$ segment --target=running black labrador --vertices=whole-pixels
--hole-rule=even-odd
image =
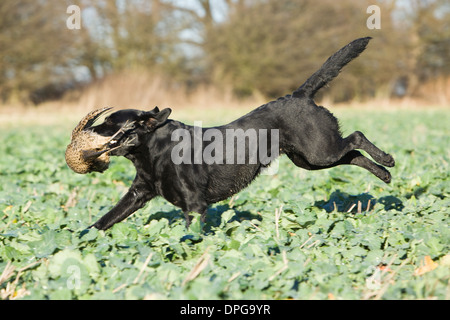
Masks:
[[[344,164],[356,165],[366,169],[386,183],[390,183],[391,175],[383,166],[393,167],[395,162],[392,156],[382,151],[369,141],[361,132],[357,131],[345,138],[341,136],[337,120],[326,108],[316,105],[313,99],[316,92],[336,77],[344,66],[359,55],[367,47],[370,37],[355,40],[334,54],[300,87],[292,94],[263,105],[244,116],[226,125],[208,129],[190,126],[174,120],[168,120],[171,109],[145,111],[135,110],[120,110],[108,116],[103,123],[92,129],[100,135],[111,136],[128,122],[134,122],[134,128],[123,137],[135,139],[131,145],[111,151],[111,155],[124,156],[133,162],[137,172],[135,179],[129,190],[113,208],[92,226],[104,230],[121,221],[145,205],[148,201],[156,196],[161,196],[183,210],[188,227],[192,218],[189,213],[196,212],[201,214],[201,219],[204,223],[208,205],[225,199],[238,192],[249,184],[272,159],[280,154],[286,154],[296,166],[309,170],[320,170]],[[367,152],[379,165],[365,157],[357,149],[361,149]],[[245,142],[235,143],[239,138],[236,132],[244,133]],[[270,156],[261,156],[261,149],[272,151]],[[244,154],[238,155],[239,148],[244,146]],[[236,135],[229,136],[230,131]],[[250,142],[255,135],[257,139]]]

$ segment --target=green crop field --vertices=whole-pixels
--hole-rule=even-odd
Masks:
[[[345,135],[359,129],[375,144],[395,157],[396,167],[391,169],[393,183],[386,185],[362,168],[344,166],[322,171],[310,172],[297,168],[285,157],[281,157],[276,175],[262,175],[247,188],[232,198],[212,206],[208,211],[208,222],[202,227],[197,216],[188,231],[180,210],[161,198],[155,199],[129,218],[106,232],[86,228],[109,210],[127,189],[134,177],[134,166],[124,158],[114,158],[109,170],[102,174],[78,175],[68,169],[64,160],[64,151],[75,123],[33,126],[9,126],[0,128],[0,298],[5,299],[344,299],[450,299],[449,211],[450,169],[450,112],[446,110],[404,110],[382,111],[345,109],[336,111]]]

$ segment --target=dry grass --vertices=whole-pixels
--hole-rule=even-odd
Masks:
[[[204,126],[215,125],[225,123],[265,103],[268,99],[261,96],[253,96],[244,100],[236,98],[232,93],[231,89],[208,86],[201,86],[191,89],[158,75],[135,71],[109,76],[80,90],[71,92],[60,101],[47,102],[37,107],[10,105],[0,106],[0,127],[7,127],[38,124],[43,125],[65,124],[69,127],[73,126],[88,112],[97,108],[109,106],[118,109],[127,108],[150,109],[156,106],[163,108],[172,107],[172,117],[190,123],[201,119]],[[326,98],[317,102],[325,106],[330,106],[334,109],[339,108],[349,108],[383,110],[403,109],[450,108],[450,90],[444,90],[450,87],[450,79],[439,79],[420,88],[425,92],[435,92],[430,99],[405,98],[400,100],[379,98],[375,100],[364,102],[355,101],[343,104],[336,104]]]
[[[420,85],[417,94],[421,96],[427,96],[427,95],[431,96],[431,100],[440,105],[450,105],[450,77],[444,78],[446,77],[440,77],[432,80]]]
[[[3,270],[0,276],[0,285],[6,282],[6,287],[0,290],[0,300],[10,300],[19,299],[27,295],[29,295],[29,291],[25,288],[25,284],[22,285],[22,287],[18,287],[18,283],[21,276],[25,271],[29,269],[34,267],[39,264],[44,260],[42,259],[30,264],[18,270],[17,274],[14,280],[7,282],[7,281],[14,276],[14,272],[16,271],[16,267],[9,261]]]
[[[221,89],[206,85],[193,88],[188,88],[184,85],[178,82],[169,80],[159,75],[153,75],[146,72],[128,72],[121,74],[111,75],[102,80],[95,83],[77,93],[72,97],[67,97],[66,101],[74,103],[87,111],[105,106],[114,107],[119,109],[124,108],[149,109],[157,106],[160,108],[172,108],[173,112],[179,113],[183,116],[191,114],[193,110],[202,110],[200,114],[204,114],[208,110],[220,110],[250,108],[263,103],[263,99],[252,97],[246,100],[237,99],[232,93],[232,89],[222,88]]]
[[[207,125],[222,123],[226,120],[231,120],[235,114],[242,114],[264,103],[262,98],[254,97],[244,100],[239,100],[232,95],[230,90],[225,89],[221,90],[208,86],[201,86],[192,91],[158,76],[152,77],[148,74],[135,72],[124,75],[112,75],[85,88],[71,93],[59,101],[47,102],[36,107],[19,105],[0,105],[0,127],[37,124],[44,125],[53,125],[57,123],[67,123],[74,126],[87,112],[105,106],[113,107],[117,109],[132,108],[146,110],[156,107],[172,109],[172,118],[180,119],[189,122],[203,119],[209,121],[202,124]]]

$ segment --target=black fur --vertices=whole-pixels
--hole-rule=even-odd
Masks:
[[[112,151],[111,155],[124,156],[133,162],[137,172],[135,179],[129,190],[118,203],[92,226],[104,230],[121,221],[143,206],[155,196],[161,196],[184,211],[187,227],[191,220],[190,212],[199,212],[204,222],[208,205],[227,198],[243,189],[254,179],[267,164],[260,159],[255,163],[249,164],[250,152],[247,144],[244,164],[226,164],[226,149],[223,150],[223,164],[208,164],[203,161],[198,164],[175,164],[171,158],[172,149],[179,144],[178,140],[172,142],[172,133],[178,129],[186,129],[195,137],[195,130],[206,132],[207,128],[197,129],[174,120],[168,120],[171,109],[160,110],[156,108],[150,111],[132,110],[119,110],[105,119],[104,123],[93,128],[98,134],[109,136],[116,132],[127,121],[135,121],[135,128],[126,135],[134,138],[133,145]],[[309,170],[319,170],[345,164],[356,165],[366,169],[384,182],[389,183],[392,175],[382,166],[392,167],[395,163],[393,157],[376,147],[360,132],[354,132],[344,139],[341,135],[337,120],[326,108],[315,105],[313,98],[316,92],[338,75],[341,69],[364,50],[371,38],[362,38],[354,41],[343,48],[329,58],[322,67],[291,95],[286,96],[262,106],[225,126],[214,127],[225,135],[226,129],[269,129],[279,129],[279,154],[285,154],[299,167]],[[357,149],[365,150],[379,165],[365,157]],[[274,142],[269,138],[265,146],[269,150]],[[194,140],[192,142],[191,159],[194,159]],[[209,144],[203,142],[203,151]]]

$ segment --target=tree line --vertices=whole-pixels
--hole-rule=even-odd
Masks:
[[[230,88],[236,97],[245,97],[256,94],[271,98],[288,93],[296,88],[323,63],[328,56],[355,38],[371,35],[373,39],[363,58],[355,60],[341,76],[339,86],[331,86],[326,93],[332,100],[341,101],[378,97],[412,96],[424,93],[420,89],[422,84],[439,79],[448,79],[450,75],[450,6],[447,0],[339,0],[192,0],[188,1],[164,0],[122,0],[108,1],[96,0],[61,1],[1,0],[0,5],[0,102],[5,103],[38,103],[61,97],[70,90],[95,82],[111,74],[137,70],[163,75],[187,90],[203,84],[220,88]],[[73,4],[80,8],[81,28],[69,29],[66,21],[71,17],[66,8]],[[379,22],[379,29],[370,29],[367,22],[371,15],[366,9],[374,4],[380,8]]]

